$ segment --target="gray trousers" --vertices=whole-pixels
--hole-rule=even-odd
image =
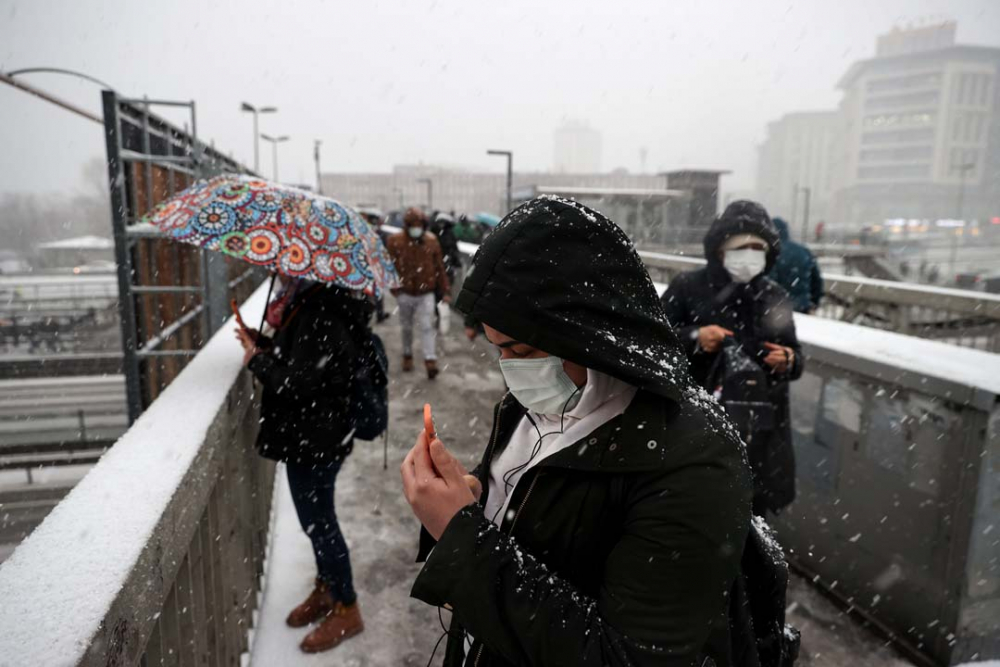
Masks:
[[[434,316],[435,306],[435,296],[433,292],[418,296],[413,296],[401,292],[397,297],[400,321],[402,328],[402,338],[403,352],[405,356],[413,356],[414,318],[420,331],[422,350],[424,360],[436,360]]]

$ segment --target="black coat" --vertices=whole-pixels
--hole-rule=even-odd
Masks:
[[[425,538],[421,555],[428,557],[411,593],[431,605],[449,605],[454,611],[444,665],[462,665],[464,630],[477,641],[465,664],[486,667],[518,665],[691,665],[703,655],[713,655],[720,665],[728,664],[732,643],[727,622],[728,602],[749,528],[751,484],[744,451],[719,406],[691,383],[682,352],[664,317],[648,274],[623,232],[594,210],[558,198],[539,198],[513,211],[481,246],[457,301],[458,309],[520,341],[626,381],[640,390],[624,413],[526,472],[513,490],[509,506],[514,509],[497,529],[483,514],[490,462],[507,444],[524,411],[510,394],[497,406],[493,431],[477,472],[485,488],[483,499],[455,515],[435,547]]]
[[[777,234],[769,224],[756,228],[745,220],[735,223],[724,215],[714,222],[705,240],[706,268],[676,275],[662,297],[662,304],[668,318],[675,328],[690,362],[692,375],[698,384],[704,386],[710,369],[718,353],[705,353],[697,343],[698,328],[708,325],[718,325],[733,331],[736,339],[769,373],[769,395],[776,409],[776,427],[763,438],[750,442],[749,455],[755,478],[755,506],[776,511],[789,504],[795,496],[794,462],[791,439],[788,382],[800,378],[804,367],[801,349],[796,337],[792,306],[784,289],[762,274],[748,283],[734,283],[718,257],[718,249],[729,235],[750,232],[762,237],[771,244],[768,267],[774,263]],[[794,362],[787,373],[774,373],[762,362],[768,353],[764,341],[790,347],[795,351]]]
[[[268,352],[256,355],[250,360],[249,369],[262,384],[261,425],[256,447],[263,456],[280,461],[322,465],[349,453],[353,445],[349,423],[349,407],[356,357],[366,335],[371,305],[337,288],[316,286],[299,294],[285,309],[286,322],[276,333]]]

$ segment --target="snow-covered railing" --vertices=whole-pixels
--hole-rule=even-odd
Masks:
[[[259,416],[250,376],[241,369],[242,351],[229,326],[223,327],[162,394],[0,568],[0,667],[94,665],[236,665],[246,647],[265,551],[274,467],[254,451]],[[260,288],[243,307],[247,318],[261,313],[266,293]]]
[[[1000,352],[1000,295],[910,283],[835,274],[824,274],[825,299],[815,314],[819,316],[920,337],[935,339],[959,346]],[[654,278],[665,283],[679,272],[692,270],[704,265],[705,259],[645,251],[639,252]]]

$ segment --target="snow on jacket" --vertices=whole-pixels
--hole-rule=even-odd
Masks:
[[[509,498],[509,508],[497,527],[484,514],[491,463],[507,446],[525,411],[509,393],[496,408],[492,433],[476,471],[485,489],[480,502],[464,508],[452,519],[436,546],[424,531],[421,554],[426,560],[411,595],[433,605],[450,605],[454,615],[443,665],[489,667],[520,665],[686,666],[709,655],[720,665],[729,664],[733,646],[727,621],[728,603],[749,529],[751,485],[745,454],[721,408],[691,382],[683,352],[664,316],[648,273],[623,231],[599,213],[571,201],[542,196],[511,212],[480,248],[456,302],[459,309],[515,339],[625,382],[639,390],[623,412],[525,472]],[[468,656],[462,642],[466,631],[476,639]]]
[[[449,294],[450,285],[443,261],[441,245],[433,234],[425,231],[419,239],[411,239],[405,228],[402,233],[393,235],[385,245],[401,280],[401,291],[414,297],[436,291],[441,294]]]
[[[255,355],[247,367],[263,385],[260,430],[256,445],[263,456],[280,461],[322,465],[350,452],[352,445],[349,424],[350,399],[357,354],[366,335],[371,308],[369,304],[337,288],[319,285],[301,291],[285,309],[285,324],[277,331],[266,352]]]
[[[823,295],[823,282],[816,259],[808,248],[801,244],[791,241],[787,223],[783,219],[775,217],[772,221],[781,239],[781,251],[768,276],[787,291],[792,301],[794,310],[798,312],[808,312],[818,307]]]

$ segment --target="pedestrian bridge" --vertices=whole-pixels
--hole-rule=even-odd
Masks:
[[[295,647],[303,632],[284,627],[284,614],[307,594],[314,572],[309,545],[298,527],[281,471],[254,452],[258,403],[230,325],[222,328],[0,569],[0,667],[31,665],[425,665],[441,632],[436,611],[408,598],[418,527],[401,495],[396,468],[420,427],[420,405],[433,402],[443,438],[468,464],[481,448],[502,383],[486,343],[464,341],[457,316],[444,341],[444,371],[434,384],[417,374],[393,373],[390,432],[385,457],[380,443],[359,443],[338,479],[338,512],[350,546],[367,631],[329,653],[306,657]],[[790,621],[803,628],[803,665],[905,665],[895,646],[910,660],[945,665],[1000,655],[1000,357],[995,352],[998,332],[987,325],[1000,311],[990,300],[975,313],[983,327],[962,346],[956,336],[929,336],[921,323],[907,335],[841,320],[847,311],[870,312],[883,286],[865,280],[846,290],[830,317],[797,316],[797,328],[808,360],[807,373],[793,387],[793,419],[800,497],[774,524],[799,573],[790,591]],[[906,295],[887,305],[884,325],[936,322]],[[659,280],[694,260],[647,253],[643,258]],[[260,316],[266,294],[258,289],[244,305],[244,314]],[[391,351],[400,349],[394,318],[379,328]],[[960,295],[936,294],[956,309]]]

